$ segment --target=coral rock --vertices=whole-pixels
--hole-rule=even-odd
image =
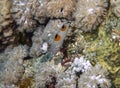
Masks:
[[[8,60],[5,65],[4,68],[5,68],[1,74],[0,77],[1,75],[1,80],[0,80],[3,85],[9,85],[16,84],[21,78],[24,73],[24,67],[22,63],[23,62],[23,58],[27,56],[28,54],[27,50],[28,48],[29,47],[25,46],[20,45],[20,46],[14,48],[12,51],[8,52],[6,53],[8,53],[6,57]],[[2,59],[4,59],[3,57]]]
[[[75,21],[75,25],[76,27],[81,29],[82,30],[86,32],[87,31],[95,30],[100,23],[102,22],[103,18],[107,12],[108,4],[109,1],[107,0],[78,0],[77,4],[76,8],[77,6],[75,13],[74,12]]]
[[[118,17],[120,17],[120,0],[111,0],[111,2],[112,12]]]
[[[14,36],[15,32],[14,29],[15,25],[14,27],[14,22],[10,12],[11,5],[11,1],[9,0],[1,0],[0,3],[0,51],[4,50],[7,46],[14,45],[12,44],[16,41],[14,40],[15,34]]]
[[[61,0],[63,1],[59,0],[51,0],[47,5],[47,11],[50,17],[52,17],[59,18],[64,17],[62,18],[67,17],[70,15],[72,15],[70,14],[74,11],[72,10],[75,10],[75,4],[74,0]]]
[[[38,27],[36,31],[35,30],[34,34],[32,38],[32,43],[33,41],[32,46],[30,49],[30,53],[28,54],[32,57],[38,57],[42,52],[42,48],[41,50],[42,46],[42,42],[43,44],[42,36],[41,38],[42,32],[44,30],[41,30],[45,28],[41,26],[42,27]]]

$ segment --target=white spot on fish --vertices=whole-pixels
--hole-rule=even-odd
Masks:
[[[47,42],[44,42],[41,49],[42,51],[42,53],[46,53],[48,49],[48,45]]]

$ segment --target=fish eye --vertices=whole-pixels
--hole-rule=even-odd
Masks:
[[[61,31],[65,31],[66,29],[66,25],[63,25],[61,29]]]
[[[56,34],[55,37],[55,41],[59,41],[61,38],[62,37],[58,34]]]

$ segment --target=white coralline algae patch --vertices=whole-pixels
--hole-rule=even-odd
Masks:
[[[81,75],[79,79],[78,80],[79,88],[100,88],[98,87],[103,88],[110,88],[111,85],[110,80],[109,80],[106,78],[108,74],[107,70],[106,69],[101,67],[101,66],[97,64],[97,66],[96,64],[93,68],[92,66],[88,71]]]
[[[76,74],[77,77],[78,75],[78,88],[100,88],[98,87],[103,88],[110,88],[111,84],[110,85],[110,80],[106,78],[108,75],[107,69],[103,68],[98,64],[97,64],[94,66],[92,66],[90,62],[88,61],[90,60],[86,60],[82,55],[80,58],[75,58],[75,59],[71,66],[71,71],[73,72],[70,72]]]
[[[71,66],[72,67],[72,71],[73,73],[76,72],[80,72],[78,71],[84,72],[90,69],[92,66],[90,62],[85,60],[83,56],[79,58],[75,58],[74,61]]]
[[[76,7],[76,11],[75,11],[74,15],[76,22],[75,20],[75,25],[78,29],[79,28],[84,31],[88,31],[95,30],[100,23],[102,22],[104,17],[107,12],[108,4],[109,0],[78,0]]]
[[[82,56],[79,58],[76,57],[73,62],[69,68],[65,70],[65,68],[63,68],[60,64],[56,65],[54,64],[54,60],[53,60],[50,62],[41,63],[38,61],[36,65],[35,64],[36,70],[35,78],[36,84],[34,88],[39,88],[37,87],[43,88],[47,86],[45,85],[48,85],[50,86],[51,82],[52,83],[54,84],[55,88],[110,88],[111,84],[110,85],[110,81],[111,80],[107,79],[108,73],[106,69],[101,67],[99,64],[97,64],[94,66],[92,66],[92,64]],[[55,78],[55,80],[51,80],[54,78]]]
[[[77,81],[75,81],[79,78],[76,76],[83,74],[81,73],[85,74],[83,73],[88,71],[86,70],[89,70],[92,66],[89,61],[85,60],[86,59],[82,56],[79,58],[76,57],[73,62],[69,68],[70,69],[68,69],[64,72],[60,74],[56,75],[59,77],[57,77],[58,79],[57,83],[58,82],[56,85],[56,88],[76,88]],[[83,87],[79,87],[77,88],[81,88]]]

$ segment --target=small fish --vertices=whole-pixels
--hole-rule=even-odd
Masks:
[[[60,22],[59,27],[56,29],[54,29],[53,25],[54,27],[54,21],[53,24],[50,20],[50,24],[49,22],[45,29],[42,38],[43,36],[43,41],[46,42],[47,42],[48,46],[48,50],[45,55],[46,56],[47,55],[48,57],[48,54],[50,58],[46,58],[50,60],[55,54],[56,56],[56,54],[60,49],[62,46],[64,40],[67,34],[69,27],[69,23],[67,22],[63,22],[59,20]],[[44,58],[45,60],[45,57]]]

